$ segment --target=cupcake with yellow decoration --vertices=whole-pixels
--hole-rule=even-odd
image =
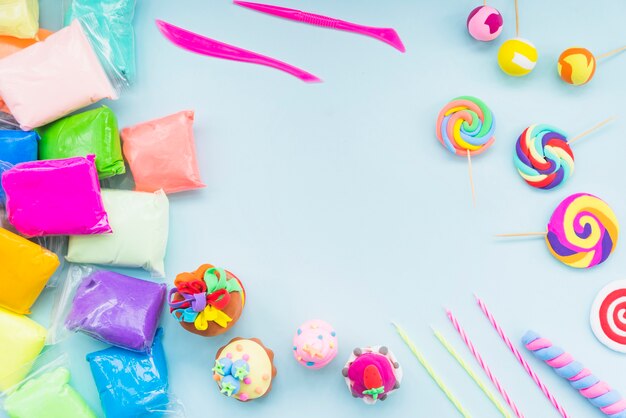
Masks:
[[[214,379],[223,395],[245,402],[265,396],[270,392],[273,380],[278,372],[273,364],[274,352],[268,348],[257,338],[245,339],[237,337],[218,350],[212,370]]]
[[[170,290],[169,297],[170,312],[186,330],[196,334],[208,337],[219,335],[233,327],[240,317],[245,304],[245,291],[241,282],[235,275],[228,271],[209,264],[204,264],[195,271],[178,274],[174,283],[175,287]]]

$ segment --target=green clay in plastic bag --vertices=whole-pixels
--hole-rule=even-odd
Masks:
[[[83,399],[69,384],[70,376],[69,370],[64,367],[59,367],[54,370],[29,379],[16,390],[8,395],[4,402],[4,408],[10,418],[96,418],[96,416]]]
[[[116,118],[113,112],[107,107],[102,107],[63,118],[45,126],[37,129],[41,139],[39,143],[39,159],[45,160],[54,159],[61,159],[96,154],[95,162],[98,173],[100,179],[107,178],[125,172],[120,140]]]

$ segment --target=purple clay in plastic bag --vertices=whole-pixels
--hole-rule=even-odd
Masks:
[[[76,291],[70,312],[66,319],[65,324],[68,329],[85,333],[97,339],[126,349],[143,352],[149,351],[152,345],[157,328],[166,292],[166,285],[147,281],[105,270],[95,270],[84,279]]]

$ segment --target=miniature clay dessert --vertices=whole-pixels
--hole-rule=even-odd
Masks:
[[[177,276],[174,283],[175,287],[170,290],[169,299],[170,312],[180,323],[185,329],[193,333],[207,337],[219,335],[233,327],[240,317],[245,304],[245,291],[240,281],[235,275],[228,271],[209,264],[204,264],[195,271],[190,273],[182,273]]]
[[[274,356],[273,351],[264,346],[258,338],[245,339],[237,337],[233,339],[226,345],[219,349],[216,355],[215,364],[212,370],[214,379],[217,383],[221,393],[243,402],[250,401],[264,396],[270,392],[273,380],[278,372],[273,364]]]
[[[338,351],[338,345],[336,333],[331,325],[321,320],[310,320],[301,325],[297,330],[293,340],[293,348],[294,356],[299,363],[308,368],[313,369],[319,369],[324,367],[330,363],[335,357]]]
[[[402,375],[402,370],[395,357],[387,347],[383,346],[374,346],[372,347],[355,348],[348,361],[342,371],[345,380],[354,397],[360,398],[368,404],[374,404],[378,400],[385,400],[389,394],[397,390],[400,386]]]

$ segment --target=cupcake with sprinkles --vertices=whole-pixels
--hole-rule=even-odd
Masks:
[[[355,348],[348,361],[342,371],[345,381],[353,396],[353,397],[360,398],[367,404],[373,404],[380,400],[385,400],[389,394],[397,390],[400,386],[402,378],[402,370],[395,357],[386,346],[374,346],[372,347]]]
[[[231,329],[241,316],[245,303],[246,298],[245,291],[241,282],[235,275],[228,271],[209,264],[204,264],[195,271],[182,273],[177,276],[174,283],[175,287],[170,290],[169,297],[170,312],[186,330],[196,334],[208,337],[219,335]]]
[[[273,380],[278,372],[273,364],[274,356],[273,351],[268,348],[257,338],[245,339],[237,337],[233,339],[226,345],[219,349],[216,355],[214,366],[212,370],[214,379],[217,383],[219,389],[222,394],[242,402],[250,401],[267,395],[271,390]]]
[[[336,357],[338,350],[338,343],[336,333],[332,326],[326,322],[321,320],[310,320],[301,325],[297,330],[293,340],[293,350],[294,356],[299,363],[304,366],[311,369],[320,369],[326,366]]]

